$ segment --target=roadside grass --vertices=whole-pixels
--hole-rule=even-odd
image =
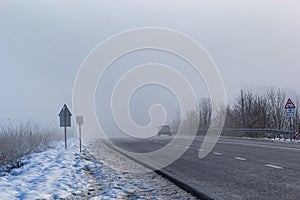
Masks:
[[[18,160],[27,154],[41,152],[48,148],[51,141],[61,139],[57,133],[57,130],[53,129],[49,130],[43,130],[38,125],[29,122],[24,124],[23,123],[18,126],[14,127],[11,125],[0,125],[0,166],[5,165],[10,165],[13,167],[18,167],[23,164]]]

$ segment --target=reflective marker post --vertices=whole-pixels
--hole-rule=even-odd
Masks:
[[[81,131],[81,126],[83,123],[83,116],[77,116],[76,118],[76,122],[79,126],[79,137],[80,149],[80,153],[82,150],[82,146]]]

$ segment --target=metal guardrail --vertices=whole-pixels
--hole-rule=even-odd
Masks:
[[[225,128],[221,130],[221,136],[243,137],[262,138],[273,138],[292,139],[292,136],[293,138],[295,132],[294,131],[280,130],[273,129],[259,128],[254,129],[238,128],[234,129],[234,128],[227,129],[229,128]],[[198,131],[198,135],[204,135],[207,133],[207,129],[199,129]],[[211,131],[215,131],[214,130],[218,131],[221,129],[211,129]],[[173,134],[176,134],[177,131],[173,131]]]
[[[273,129],[263,129],[260,128],[256,129],[223,129],[222,132],[222,136],[241,136],[257,138],[279,138],[288,139],[286,138],[292,139],[293,135],[294,135],[294,131],[279,130]]]

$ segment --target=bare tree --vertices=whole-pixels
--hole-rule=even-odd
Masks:
[[[286,122],[284,110],[284,106],[286,98],[286,94],[280,89],[275,90],[274,88],[269,88],[267,93],[267,97],[268,109],[270,117],[269,121],[270,127],[275,129],[282,130],[284,127],[285,122]]]
[[[239,96],[235,99],[233,103],[223,107],[216,113],[212,113],[212,101],[208,98],[201,99],[195,109],[188,112],[185,122],[187,128],[191,130],[196,128],[197,126],[201,129],[206,129],[210,126],[211,122],[215,122],[216,119],[222,119],[226,116],[224,128],[268,128],[280,130],[289,130],[289,119],[285,117],[284,107],[286,100],[287,92],[280,89],[276,89],[270,86],[265,93],[254,92],[250,90],[241,89]],[[293,120],[293,130],[300,128],[300,110],[298,109],[295,117]],[[292,93],[288,96],[292,96],[295,101],[296,106],[299,107],[300,102],[299,97]],[[197,120],[199,120],[199,124],[196,124]]]
[[[211,122],[212,110],[211,100],[208,98],[202,98],[204,99],[200,99],[199,104],[197,108],[197,110],[199,117],[199,129],[208,129],[209,126]]]

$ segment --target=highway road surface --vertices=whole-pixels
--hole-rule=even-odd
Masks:
[[[198,155],[203,139],[204,138],[199,136],[194,141],[190,147],[177,145],[173,148],[186,148],[187,151],[176,161],[170,165],[162,169],[162,171],[181,180],[214,199],[274,199],[291,199],[295,200],[300,199],[300,144],[265,141],[254,139],[221,137],[214,148],[206,158],[199,159]],[[114,143],[121,148],[133,152],[150,152],[161,148],[169,143],[172,138],[167,136],[162,136],[149,139],[126,139],[119,140],[115,139]]]

